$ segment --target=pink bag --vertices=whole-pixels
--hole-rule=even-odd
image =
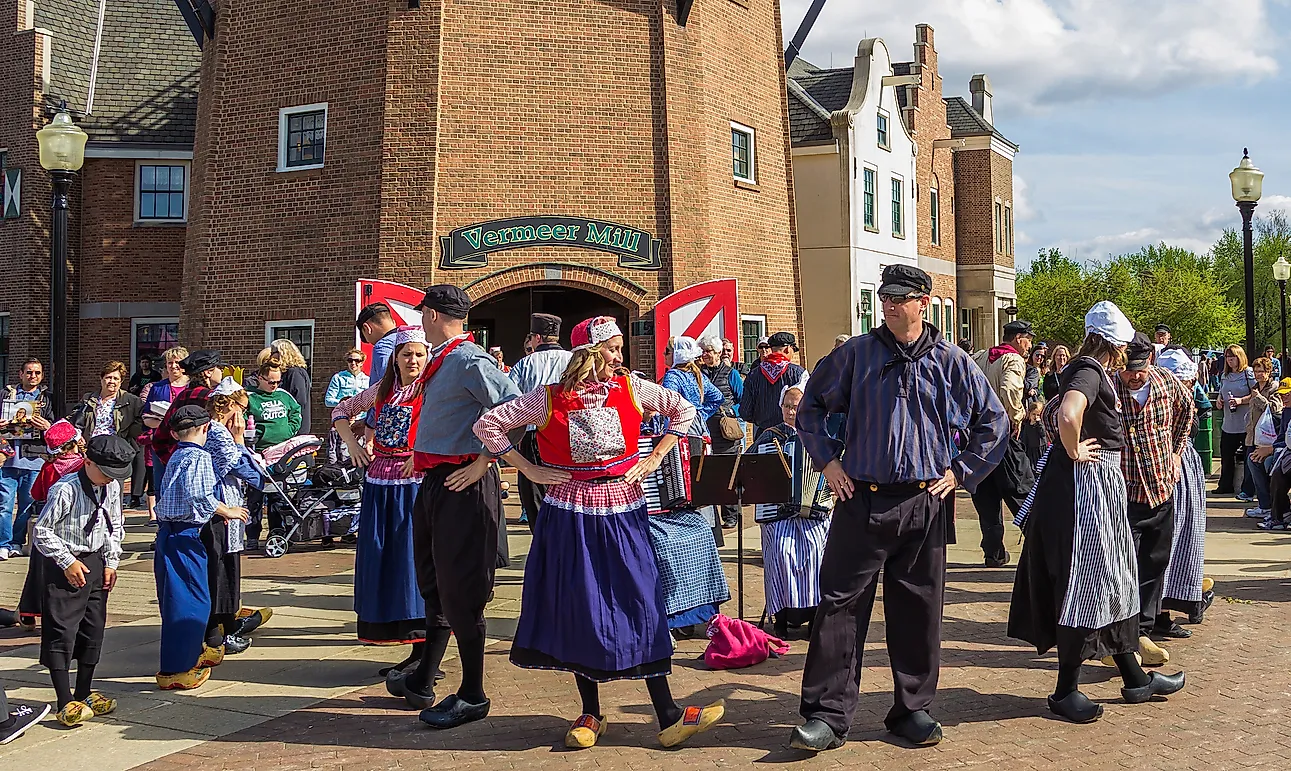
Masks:
[[[787,643],[766,633],[761,629],[745,621],[733,619],[718,613],[711,621],[708,632],[709,643],[704,655],[704,661],[711,669],[735,669],[753,666],[766,660],[770,655],[781,656],[791,649]]]

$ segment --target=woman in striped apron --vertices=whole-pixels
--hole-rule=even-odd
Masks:
[[[1169,610],[1187,613],[1192,624],[1200,623],[1214,596],[1210,581],[1204,577],[1204,545],[1206,526],[1206,508],[1205,473],[1200,456],[1190,441],[1181,455],[1181,473],[1174,492],[1174,524],[1171,556],[1165,575],[1161,613],[1156,622],[1157,629],[1168,629],[1174,626]],[[1197,376],[1197,367],[1183,347],[1169,347],[1158,353],[1157,365],[1174,374],[1191,392]]]
[[[1127,703],[1139,703],[1180,690],[1184,683],[1184,675],[1146,674],[1137,660],[1139,600],[1135,551],[1126,511],[1128,498],[1119,460],[1124,443],[1118,400],[1111,378],[1124,363],[1124,351],[1135,332],[1130,322],[1112,302],[1097,303],[1085,317],[1086,338],[1079,353],[1061,374],[1058,396],[1045,408],[1044,421],[1054,443],[1042,459],[1039,477],[1019,516],[1026,539],[1011,600],[1008,635],[1034,644],[1040,655],[1057,646],[1059,669],[1056,691],[1047,700],[1052,712],[1079,724],[1099,719],[1104,711],[1078,690],[1080,668],[1085,660],[1112,656],[1125,683],[1121,693]]]

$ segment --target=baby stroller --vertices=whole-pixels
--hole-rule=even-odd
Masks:
[[[271,533],[264,546],[264,554],[274,558],[283,556],[293,544],[357,532],[361,494],[362,474],[358,469],[347,466],[317,466],[315,457],[323,447],[323,440],[310,436],[296,438],[295,443],[266,468],[262,469],[267,479],[266,492],[274,491],[279,494],[268,497],[268,504],[281,518],[283,530]],[[266,451],[267,460],[274,448]]]

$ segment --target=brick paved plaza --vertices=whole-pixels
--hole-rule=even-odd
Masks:
[[[155,637],[131,638],[156,628],[145,528],[133,527],[132,557],[114,603],[108,650],[101,668],[103,689],[122,699],[118,715],[66,731],[49,721],[0,753],[0,768],[32,767],[23,762],[55,752],[94,749],[100,768],[273,770],[311,769],[720,768],[755,762],[863,769],[1192,769],[1291,768],[1291,732],[1286,721],[1291,698],[1291,614],[1291,536],[1260,533],[1230,500],[1211,506],[1208,564],[1220,596],[1193,639],[1170,644],[1174,659],[1164,671],[1187,670],[1190,687],[1168,701],[1132,707],[1121,703],[1113,669],[1087,665],[1082,688],[1107,708],[1103,721],[1084,727],[1051,718],[1043,702],[1053,683],[1057,662],[1003,637],[1013,571],[980,568],[972,504],[960,499],[960,544],[953,548],[946,602],[941,690],[933,713],[945,726],[946,739],[938,748],[906,749],[882,731],[882,719],[891,701],[882,613],[875,610],[855,727],[845,748],[812,759],[785,746],[797,717],[798,685],[807,643],[794,639],[790,655],[735,673],[706,671],[698,658],[704,646],[699,640],[680,643],[674,661],[673,693],[690,704],[726,698],[728,715],[716,728],[678,751],[661,750],[643,685],[619,682],[602,688],[602,703],[611,726],[596,749],[574,753],[560,745],[565,729],[580,710],[570,675],[520,670],[507,663],[507,638],[514,625],[527,532],[509,509],[515,569],[502,573],[491,611],[487,683],[494,707],[490,719],[444,734],[427,729],[379,684],[375,672],[382,662],[397,660],[402,650],[353,646],[353,617],[348,610],[353,552],[304,547],[279,560],[244,559],[248,600],[279,609],[250,651],[218,668],[210,683],[194,694],[158,694],[148,672],[156,658]],[[8,630],[0,634],[0,663],[11,692],[22,698],[51,698],[44,671],[34,664],[35,640]],[[762,606],[755,530],[750,530],[746,612],[755,619]],[[0,564],[0,587],[6,600],[16,594],[25,560]],[[449,660],[444,694],[458,681],[456,661]],[[723,551],[734,588],[734,550]]]

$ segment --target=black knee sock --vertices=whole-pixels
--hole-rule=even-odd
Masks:
[[[456,693],[460,699],[472,704],[480,704],[487,700],[483,685],[484,670],[485,640],[482,635],[469,640],[463,640],[459,637],[457,641],[462,670],[461,683]]]
[[[1130,688],[1146,686],[1150,681],[1150,677],[1144,670],[1133,653],[1122,653],[1113,657],[1122,678],[1125,686]]]
[[[61,710],[66,704],[73,700],[73,696],[70,684],[70,678],[68,670],[60,669],[52,669],[50,672],[51,680],[56,693],[57,703],[57,709]]]
[[[1078,664],[1073,666],[1060,665],[1058,675],[1057,684],[1053,695],[1056,700],[1061,700],[1078,689],[1081,666]]]
[[[581,698],[583,713],[594,716],[599,720],[603,719],[599,702],[599,687],[597,683],[581,676],[575,675],[576,685]]]
[[[89,696],[92,691],[92,685],[95,666],[91,665],[86,665],[78,662],[76,685],[74,699],[78,701],[85,701]]]
[[[439,669],[451,635],[451,630],[444,628],[428,628],[419,666],[407,678],[406,685],[419,692],[428,692],[433,685],[435,672]]]
[[[217,648],[223,644],[225,634],[223,625],[216,620],[212,619],[206,630],[205,643],[208,647]]]
[[[681,719],[682,711],[671,694],[667,676],[646,678],[647,689],[661,729],[674,725]]]

